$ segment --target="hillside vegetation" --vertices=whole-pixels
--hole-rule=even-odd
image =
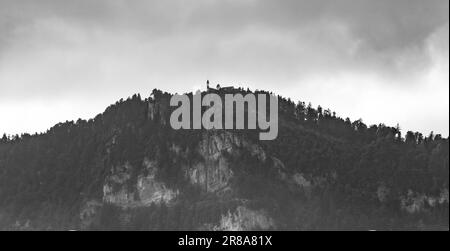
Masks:
[[[57,124],[44,134],[8,136],[4,135],[0,142],[0,229],[21,230],[79,229],[98,230],[242,230],[265,229],[298,230],[331,229],[384,229],[388,230],[409,229],[429,229],[448,230],[449,220],[448,196],[449,178],[449,140],[438,135],[409,132],[402,135],[399,127],[390,127],[382,124],[369,126],[360,121],[352,121],[338,117],[332,111],[279,97],[280,122],[278,138],[273,141],[259,141],[256,131],[241,130],[237,131],[174,130],[167,124],[172,109],[169,105],[171,94],[155,89],[149,98],[143,99],[138,95],[119,101],[89,121],[81,120]],[[237,89],[234,91],[246,93],[250,90]]]

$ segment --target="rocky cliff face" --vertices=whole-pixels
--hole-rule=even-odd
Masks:
[[[169,203],[174,200],[179,192],[167,188],[165,184],[156,180],[155,178],[157,170],[157,162],[145,158],[144,163],[146,175],[142,173],[137,174],[137,180],[133,182],[132,179],[133,166],[126,162],[123,166],[113,167],[109,176],[107,176],[103,189],[103,201],[112,204],[125,208],[132,207],[142,207],[151,205],[153,203]]]
[[[299,106],[280,99],[280,127],[278,139],[268,142],[257,141],[257,134],[250,130],[227,131],[223,130],[172,130],[168,124],[171,109],[169,105],[170,94],[155,90],[150,98],[143,100],[137,95],[125,101],[120,101],[92,120],[59,124],[44,134],[0,142],[0,229],[75,229],[188,230],[235,230],[280,229],[284,230],[333,229],[415,229],[427,226],[448,228],[448,139],[431,136],[419,142],[406,142],[392,134],[393,128],[359,126],[332,116],[326,112],[319,114],[313,109]]]
[[[234,176],[227,156],[234,156],[239,154],[241,149],[245,149],[262,161],[266,160],[266,154],[259,146],[250,143],[229,132],[215,132],[206,132],[202,135],[202,139],[197,148],[197,152],[199,153],[203,160],[192,165],[187,168],[187,176],[190,182],[199,186],[206,192],[223,192],[230,189],[230,179]]]
[[[212,228],[212,230],[219,231],[237,231],[260,230],[269,230],[275,228],[275,224],[272,218],[270,218],[264,210],[251,210],[244,206],[240,206],[233,212],[229,212],[221,217],[220,223]]]
[[[241,155],[243,151],[263,163],[270,159],[274,170],[278,172],[280,177],[286,177],[283,164],[280,160],[268,156],[262,147],[230,132],[222,131],[204,131],[194,150],[199,155],[199,160],[189,164],[183,164],[182,169],[187,182],[204,193],[224,198],[225,195],[234,193],[233,180],[235,174],[230,160]],[[125,210],[136,208],[143,208],[163,203],[170,206],[176,204],[180,191],[168,187],[164,182],[157,179],[160,168],[158,160],[145,157],[141,169],[127,162],[123,164],[111,167],[104,182],[102,203],[116,206]],[[273,220],[264,210],[252,210],[245,207],[247,200],[242,200],[239,207],[221,214],[220,221],[210,225],[209,230],[241,230],[268,229],[276,227]],[[84,228],[95,221],[95,212],[99,210],[99,201],[88,201],[83,208],[80,217]],[[184,156],[182,148],[173,143],[169,150],[173,156]],[[155,107],[154,111],[150,111],[150,118],[155,118]],[[122,213],[121,218],[132,217],[126,213]],[[122,222],[128,222],[130,219],[122,219]]]
[[[443,189],[439,196],[426,195],[426,194],[414,192],[410,189],[406,195],[400,197],[401,205],[401,209],[411,214],[425,212],[429,209],[434,208],[440,205],[447,204],[449,203],[449,194],[448,189]]]

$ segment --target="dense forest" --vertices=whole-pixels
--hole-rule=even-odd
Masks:
[[[264,210],[273,222],[269,224],[271,229],[308,230],[315,229],[378,229],[382,230],[417,229],[448,229],[449,221],[448,195],[449,179],[449,139],[432,133],[425,135],[418,132],[402,133],[399,126],[367,125],[361,120],[353,121],[339,117],[331,110],[279,97],[279,137],[272,141],[259,141],[256,132],[250,130],[232,131],[237,137],[258,147],[272,158],[258,159],[246,148],[239,148],[230,154],[224,152],[233,176],[228,185],[233,191],[225,195],[206,191],[189,181],[183,171],[184,166],[204,161],[196,149],[208,132],[204,130],[173,130],[167,123],[171,109],[169,102],[171,94],[154,89],[149,98],[142,99],[139,94],[119,101],[91,120],[70,121],[58,124],[42,134],[4,135],[0,140],[0,229],[48,230],[52,229],[127,230],[210,229],[227,215],[243,205],[250,210]],[[131,167],[126,186],[133,190],[137,181],[147,170],[144,164],[147,157],[158,162],[156,179],[169,189],[178,192],[175,200],[169,203],[161,202],[145,206],[125,207],[105,201],[105,183],[113,168],[126,163]],[[89,201],[97,201],[94,222],[88,226],[81,226],[80,213]],[[278,178],[280,171],[273,166],[282,166],[282,175],[296,179]],[[251,93],[248,89],[235,89],[234,92]],[[299,189],[295,188],[296,183],[302,184]],[[174,145],[180,150],[172,150]]]

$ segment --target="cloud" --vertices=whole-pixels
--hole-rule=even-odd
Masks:
[[[0,106],[9,107],[13,104],[20,106],[19,100],[48,103],[48,110],[53,106],[68,107],[67,100],[82,100],[88,103],[95,99],[102,105],[136,92],[146,94],[154,88],[162,88],[170,91],[185,92],[209,79],[228,84],[235,84],[276,91],[293,98],[327,105],[338,110],[342,116],[361,117],[375,123],[380,122],[395,123],[396,113],[385,110],[377,113],[374,103],[387,97],[400,97],[384,100],[386,106],[396,106],[402,109],[420,99],[424,106],[434,110],[429,121],[437,121],[426,125],[411,114],[401,121],[407,128],[439,131],[448,134],[448,116],[443,114],[446,110],[444,101],[448,102],[448,89],[448,0],[442,0],[338,0],[307,1],[303,0],[170,0],[165,1],[145,0],[80,0],[76,1],[58,0],[0,0]],[[79,107],[78,112],[67,111],[67,119],[76,119],[77,114],[90,115],[100,111],[98,105],[91,109]],[[15,131],[18,125],[5,118],[0,123],[0,130]],[[357,100],[359,109],[345,103],[361,91],[367,94]],[[43,120],[54,121],[49,110]],[[441,93],[439,101],[434,91]],[[24,106],[15,110],[28,109]]]
[[[183,30],[190,32],[197,30],[201,32],[217,31],[222,34],[227,31],[236,32],[249,26],[273,27],[277,29],[294,30],[321,20],[338,21],[349,26],[360,39],[375,49],[385,49],[402,47],[423,42],[433,30],[448,21],[448,1],[442,0],[430,0],[425,3],[421,0],[381,0],[377,1],[367,0],[323,0],[319,1],[297,0],[284,0],[282,4],[276,1],[266,0],[172,0],[165,1],[145,0],[126,1],[122,0],[80,0],[76,1],[64,0],[44,0],[40,1],[26,0],[1,0],[1,23],[4,24],[3,31],[40,19],[51,18],[59,18],[84,25],[96,25],[111,29],[124,28],[145,31],[150,34],[162,35]],[[160,34],[156,31],[165,31]]]

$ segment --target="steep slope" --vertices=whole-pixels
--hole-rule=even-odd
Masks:
[[[0,229],[115,229],[150,230],[173,229],[234,230],[274,229],[448,229],[448,139],[432,135],[426,137],[409,132],[403,139],[397,129],[381,125],[368,127],[360,121],[343,120],[328,110],[317,109],[279,97],[280,109],[280,126],[278,139],[271,141],[259,141],[255,131],[197,130],[172,130],[167,122],[172,109],[169,105],[170,95],[154,89],[151,98],[143,100],[139,95],[118,102],[90,121],[67,122],[57,125],[44,134],[3,139],[0,145]]]

